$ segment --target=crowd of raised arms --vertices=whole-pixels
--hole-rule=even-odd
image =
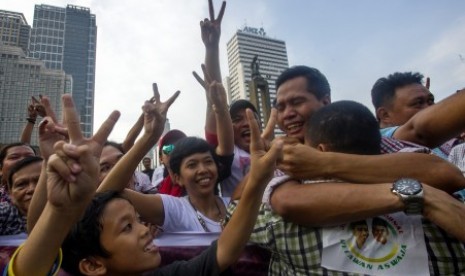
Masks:
[[[12,255],[2,275],[146,275],[216,275],[233,273],[230,268],[238,259],[247,243],[259,245],[270,252],[267,275],[465,275],[465,90],[459,90],[437,103],[429,89],[429,79],[417,72],[396,72],[374,81],[371,93],[375,114],[362,104],[351,101],[332,102],[329,80],[317,69],[306,65],[293,66],[281,73],[276,82],[277,92],[268,124],[262,129],[256,107],[246,99],[228,103],[220,72],[219,43],[226,1],[215,16],[213,2],[209,0],[209,18],[200,21],[201,38],[205,46],[205,59],[202,65],[203,77],[193,73],[206,95],[205,139],[186,135],[182,130],[172,130],[162,136],[169,107],[182,99],[179,91],[161,98],[157,84],[153,83],[153,96],[142,105],[142,113],[123,142],[107,141],[121,114],[113,111],[92,137],[84,137],[71,95],[62,95],[63,119],[57,118],[46,95],[29,103],[27,123],[18,142],[4,146],[0,153],[1,171],[0,236],[27,233],[27,239]],[[165,232],[218,232],[220,237],[204,251],[189,261],[177,261],[162,267],[159,249],[152,240],[161,228]],[[148,153],[157,144],[161,166],[154,169]],[[29,141],[38,118],[39,141]],[[273,138],[275,124],[286,134]],[[39,152],[29,145],[39,143]],[[141,162],[145,170],[137,170]]]

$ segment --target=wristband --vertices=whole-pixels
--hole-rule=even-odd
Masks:
[[[29,117],[25,119],[29,122],[29,123],[34,124],[36,123],[36,119],[34,119]]]

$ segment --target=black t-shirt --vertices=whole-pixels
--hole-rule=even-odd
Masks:
[[[231,275],[230,268],[222,273],[220,273],[216,257],[217,245],[217,241],[214,241],[211,246],[204,251],[199,255],[192,259],[188,261],[177,261],[171,264],[161,268],[151,273],[145,275],[161,276],[170,275],[178,275],[182,276],[189,275],[201,276],[214,275]]]

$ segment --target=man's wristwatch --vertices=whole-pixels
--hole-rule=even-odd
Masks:
[[[404,212],[408,215],[415,215],[422,214],[424,201],[422,184],[417,180],[409,178],[401,178],[393,183],[391,191],[395,194],[399,196],[405,204],[405,208]]]

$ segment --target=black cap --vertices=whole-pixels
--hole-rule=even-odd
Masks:
[[[233,117],[237,114],[236,113],[240,111],[248,108],[252,110],[255,113],[257,113],[257,111],[255,107],[250,101],[244,99],[240,99],[238,100],[233,102],[230,107],[229,110],[230,116]]]

